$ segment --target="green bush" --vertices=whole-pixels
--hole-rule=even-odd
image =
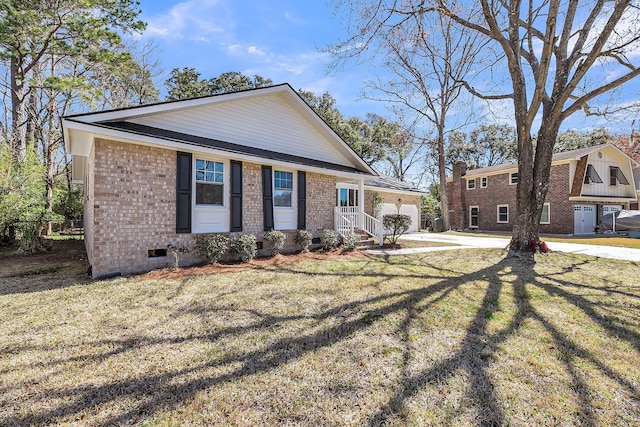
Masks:
[[[345,251],[349,252],[354,251],[357,247],[359,241],[360,243],[360,235],[353,233],[352,234],[348,234],[343,238],[342,249]]]
[[[272,256],[278,255],[284,246],[284,243],[286,238],[285,234],[280,231],[276,230],[270,230],[272,231],[265,232],[263,238],[269,242],[270,250]]]
[[[391,235],[384,236],[393,244],[395,244],[400,236],[410,228],[412,222],[410,216],[402,214],[389,214],[383,216],[383,226],[385,230],[391,231]]]
[[[306,230],[298,230],[294,238],[295,243],[300,245],[303,253],[309,252],[309,247],[312,243],[313,237],[312,233]]]
[[[255,257],[257,252],[256,245],[256,237],[252,234],[243,234],[237,238],[232,240],[230,247],[230,252],[234,255],[238,256],[242,262],[249,262]]]
[[[321,232],[320,237],[320,242],[322,250],[327,251],[331,249],[335,248],[340,244],[340,240],[338,235],[334,230],[326,229]]]
[[[214,264],[218,262],[221,257],[229,250],[230,242],[231,240],[227,237],[221,234],[201,234],[196,239],[196,249],[198,253],[205,257],[209,263]]]
[[[34,148],[30,146],[25,159],[21,162],[13,161],[10,146],[0,141],[0,242],[17,240],[20,250],[24,252],[34,252],[48,249],[42,236],[42,232],[46,223],[50,221],[59,221],[63,218],[45,209],[44,167],[40,163],[38,154]]]

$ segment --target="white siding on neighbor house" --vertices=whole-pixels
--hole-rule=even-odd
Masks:
[[[277,97],[258,97],[250,99],[217,103],[194,108],[129,119],[130,122],[183,133],[304,157],[353,167],[335,145],[327,140],[323,135],[285,101]]]
[[[582,189],[582,195],[585,196],[591,195],[628,198],[633,197],[635,192],[632,171],[628,159],[620,154],[612,148],[606,149],[589,154],[587,163],[593,166],[602,180],[602,183],[597,183],[583,184]],[[610,166],[619,167],[629,184],[625,185],[618,183],[614,186],[610,186]]]

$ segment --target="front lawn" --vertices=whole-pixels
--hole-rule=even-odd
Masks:
[[[500,250],[461,250],[429,253],[420,256],[379,258],[365,256],[300,258],[280,256],[271,262],[255,262],[252,268],[233,266],[203,274],[204,269],[154,272],[146,275],[99,282],[86,281],[69,265],[72,278],[47,287],[23,269],[5,270],[10,261],[0,259],[0,425],[54,424],[59,425],[381,425],[589,425],[626,426],[640,423],[640,264],[557,253],[541,256],[533,269],[505,260]],[[53,271],[40,265],[49,282]]]
[[[615,235],[611,235],[595,234],[597,235],[581,236],[559,236],[541,235],[540,237],[543,241],[548,242],[576,243],[581,244],[600,245],[629,248],[640,248],[640,239]],[[477,232],[465,232],[447,231],[442,234],[461,235],[479,237],[495,237],[511,239],[511,234],[501,233]]]

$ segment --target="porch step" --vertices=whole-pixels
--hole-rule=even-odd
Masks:
[[[376,246],[377,245],[374,239],[369,237],[368,238],[362,239],[358,242],[357,246],[359,249],[368,248],[372,246]]]

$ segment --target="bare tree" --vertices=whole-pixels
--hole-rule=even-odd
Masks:
[[[518,144],[517,215],[509,251],[532,261],[536,246],[531,243],[539,241],[539,221],[548,189],[552,154],[561,124],[574,113],[582,110],[587,114],[606,114],[618,108],[607,99],[603,101],[603,96],[628,83],[640,74],[639,60],[640,34],[638,3],[630,0],[604,1],[548,0],[535,4],[531,2],[482,0],[468,11],[454,6],[449,2],[438,0],[436,5],[439,12],[447,14],[459,24],[474,31],[492,43],[500,53],[496,67],[506,68],[512,86],[505,93],[488,95],[469,86],[473,93],[483,97],[512,99]],[[536,121],[539,125],[535,144],[531,134]]]
[[[463,81],[476,62],[481,46],[480,40],[473,30],[456,25],[446,14],[425,13],[420,10],[420,2],[402,2],[379,0],[371,0],[363,2],[336,2],[341,7],[349,7],[351,19],[350,35],[348,39],[329,48],[339,61],[357,56],[377,55],[384,58],[383,64],[394,76],[391,82],[375,80],[367,84],[382,96],[376,99],[392,103],[412,112],[424,123],[435,128],[436,137],[432,140],[438,162],[438,179],[442,188],[446,188],[446,172],[445,143],[449,115],[456,104],[462,101]],[[441,209],[445,227],[449,225],[447,192],[441,192]]]

